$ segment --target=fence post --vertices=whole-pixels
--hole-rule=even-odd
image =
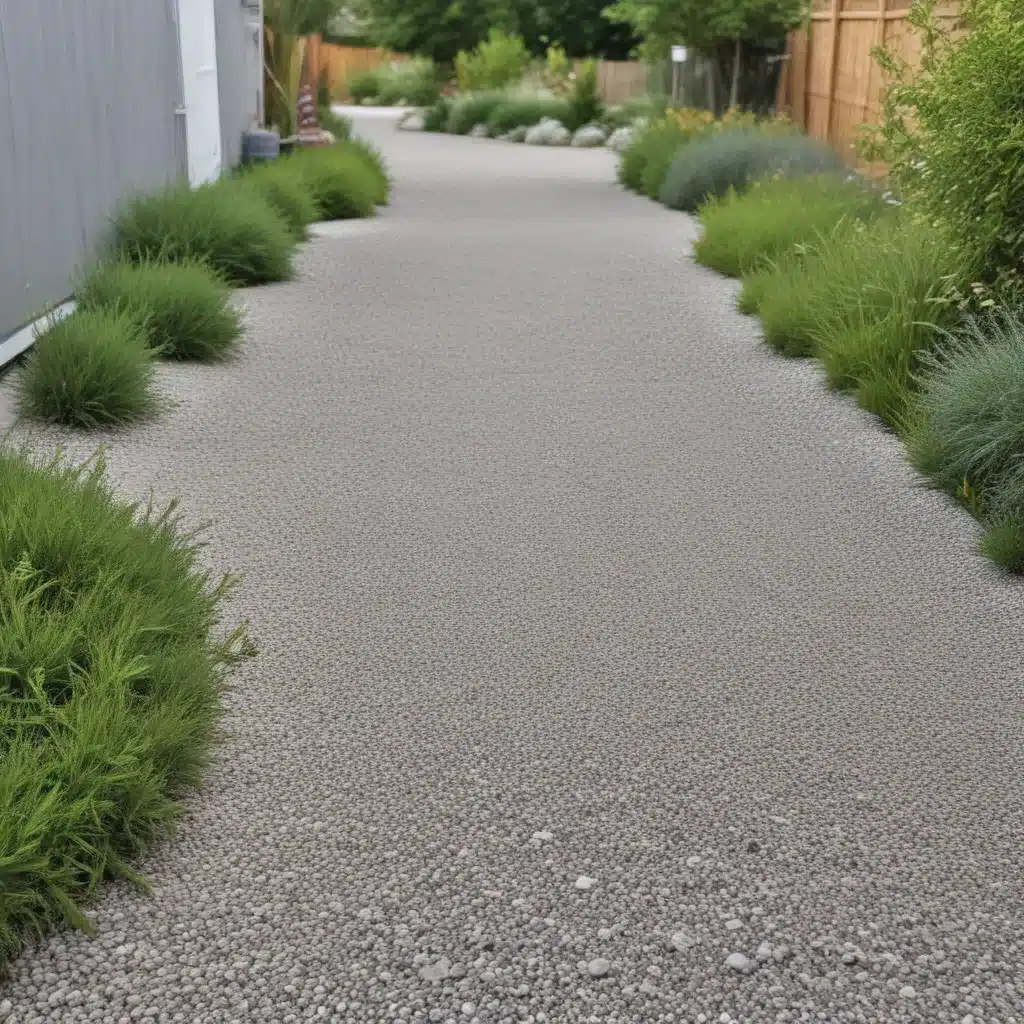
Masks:
[[[824,141],[831,142],[832,138],[832,115],[836,80],[840,22],[840,0],[832,0],[830,23],[831,27],[827,98],[826,100],[825,137]]]

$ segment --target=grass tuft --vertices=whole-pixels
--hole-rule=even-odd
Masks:
[[[124,205],[115,217],[112,244],[113,254],[131,262],[164,259],[174,262],[198,259],[206,262],[232,285],[249,285],[289,279],[293,273],[294,236],[287,223],[244,175],[191,189],[186,185],[176,185],[156,194],[136,198]]]
[[[381,193],[379,177],[363,153],[356,151],[350,143],[334,146],[306,150],[297,156],[303,177],[315,201],[319,220],[363,218],[373,216]]]
[[[566,125],[570,114],[570,108],[567,100],[540,95],[525,95],[511,96],[492,110],[487,120],[488,128],[491,136],[499,136],[520,127],[529,127],[538,123],[545,117],[555,119]]]
[[[144,331],[150,347],[165,358],[210,361],[222,358],[233,348],[241,334],[241,318],[232,304],[230,288],[212,273],[206,265],[195,261],[176,264],[163,261],[149,261],[139,264],[111,263],[101,265],[88,275],[76,293],[79,308],[127,313]]]
[[[491,90],[465,94],[454,99],[450,105],[445,131],[463,136],[468,134],[477,123],[488,123],[491,116],[497,108],[508,101],[509,96],[505,91]]]
[[[694,249],[697,261],[728,276],[740,277],[804,244],[825,235],[843,220],[870,220],[884,207],[880,197],[863,182],[830,175],[822,175],[800,180],[776,178],[756,182],[743,194],[732,189],[724,196],[711,199],[698,210],[704,229]]]
[[[287,225],[295,241],[304,241],[308,236],[308,226],[317,219],[318,211],[315,200],[310,191],[293,156],[285,156],[252,168],[243,174],[243,178],[254,187]]]
[[[15,379],[15,390],[18,407],[22,414],[57,424],[82,428],[91,428],[134,421],[155,411],[157,401],[153,390],[154,352],[148,345],[144,329],[128,313],[86,308],[52,323],[38,336],[28,358]]]
[[[243,627],[218,637],[223,601],[233,585],[230,577],[218,581],[200,567],[198,541],[182,529],[174,503],[163,512],[117,500],[105,479],[102,455],[76,467],[57,457],[44,465],[6,447],[0,449],[0,782],[0,858],[4,879],[0,913],[0,962],[54,926],[90,927],[81,909],[105,878],[123,877],[141,882],[131,862],[169,832],[180,813],[179,799],[199,784],[215,737],[228,667],[254,651]]]
[[[371,143],[363,139],[356,137],[345,143],[344,149],[356,155],[371,170],[376,184],[375,201],[377,205],[388,205],[393,184],[383,155],[379,149]]]

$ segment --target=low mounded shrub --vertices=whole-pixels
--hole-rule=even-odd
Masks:
[[[568,98],[568,112],[564,122],[569,129],[574,131],[585,125],[599,122],[604,115],[604,104],[599,93],[598,82],[598,64],[596,60],[588,59],[580,63],[573,79]]]
[[[905,414],[920,356],[936,343],[937,329],[949,325],[958,316],[955,304],[945,301],[953,286],[971,280],[971,265],[945,231],[901,213],[882,216],[865,225],[854,222],[841,227],[830,237],[784,259],[760,283],[758,308],[768,342],[788,355],[821,357],[831,386],[852,391],[863,406],[899,428]]]
[[[498,91],[488,91],[484,92],[471,93],[455,98],[451,104],[445,131],[460,135],[468,134],[477,123],[487,123],[495,110],[508,99],[508,94]]]
[[[232,285],[246,285],[285,280],[292,276],[295,239],[288,225],[254,186],[242,176],[191,189],[185,185],[177,185],[156,194],[139,197],[126,203],[114,218],[111,248],[112,254],[128,261],[165,259],[175,262],[193,259],[203,260]]]
[[[375,182],[375,204],[380,205],[387,205],[389,200],[392,182],[382,153],[371,143],[361,138],[355,137],[345,144],[345,149],[353,154],[365,164],[371,172]]]
[[[709,113],[693,111],[690,117],[674,116],[651,123],[637,133],[631,145],[622,155],[619,167],[619,180],[625,187],[657,199],[666,174],[678,151],[708,129],[713,119]]]
[[[907,439],[912,462],[937,486],[969,506],[988,526],[982,550],[1010,572],[1024,572],[1024,343],[1024,323],[1019,309],[972,317],[940,340],[934,352],[922,356],[919,393]]]
[[[352,134],[352,122],[348,117],[335,113],[329,104],[319,106],[317,115],[320,127],[330,132],[338,143],[349,140]]]
[[[510,96],[492,109],[487,121],[490,136],[498,136],[523,126],[529,127],[538,123],[545,117],[550,118],[566,123],[569,117],[569,105],[566,100],[540,95]]]
[[[328,220],[370,217],[374,215],[381,190],[379,178],[365,155],[346,144],[307,150],[297,156],[304,179],[316,203],[319,220]]]
[[[240,316],[232,304],[230,288],[212,273],[206,265],[198,262],[174,263],[155,261],[138,264],[110,263],[99,266],[88,275],[75,294],[79,309],[93,309],[126,313],[142,327],[151,348],[166,358],[209,360],[221,359],[236,343],[241,333]]]
[[[455,69],[460,91],[467,92],[502,89],[520,81],[530,62],[530,55],[521,37],[508,34],[498,28],[491,28],[487,39],[481,41],[473,52],[460,51],[455,57]]]
[[[153,386],[155,351],[149,347],[143,327],[127,313],[94,309],[77,310],[65,318],[52,322],[38,337],[27,359],[14,380],[19,411],[23,414],[57,424],[83,428],[90,428],[133,421],[154,412],[157,404]]]
[[[299,242],[308,238],[308,226],[318,218],[316,203],[292,157],[285,156],[256,166],[245,172],[245,179],[253,185],[287,225],[293,237]]]
[[[844,220],[869,220],[884,208],[881,198],[865,181],[829,175],[800,179],[769,179],[756,182],[744,193],[731,189],[725,196],[712,198],[698,210],[704,230],[694,249],[697,261],[729,276],[740,277],[767,261],[776,259],[796,246],[825,236]]]
[[[448,97],[440,97],[434,104],[424,111],[424,130],[430,132],[443,132],[447,130],[451,112],[452,102]]]
[[[382,84],[383,68],[379,67],[356,72],[349,76],[345,83],[345,90],[353,101],[358,104],[368,101],[376,100],[382,90]]]
[[[756,179],[777,175],[789,177],[806,176],[829,172],[840,173],[844,167],[838,155],[823,144],[795,132],[768,131],[760,128],[714,132],[679,149],[674,156],[658,195],[661,202],[672,209],[693,212],[710,198],[723,196],[732,188],[741,193]]]
[[[44,465],[6,447],[0,450],[0,658],[4,698],[0,729],[0,861],[4,866],[3,898],[0,902],[0,963],[53,926],[91,927],[81,908],[107,877],[138,879],[131,862],[169,832],[181,811],[180,799],[200,782],[217,729],[227,668],[253,651],[243,627],[218,638],[222,604],[233,581],[215,581],[200,565],[197,542],[181,528],[174,504],[162,512],[118,500],[105,480],[100,456],[78,467],[56,459]]]

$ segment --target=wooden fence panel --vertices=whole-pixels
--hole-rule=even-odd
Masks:
[[[316,85],[322,72],[326,70],[329,87],[332,95],[337,101],[347,99],[346,83],[352,75],[401,60],[406,60],[405,56],[382,49],[345,46],[323,42],[318,35],[307,38],[307,72],[311,84]]]
[[[920,41],[905,18],[912,0],[814,0],[810,22],[807,29],[790,34],[787,66],[779,87],[779,105],[812,136],[828,142],[855,160],[855,144],[863,126],[877,123],[886,81],[871,52],[884,43],[913,65],[919,59]],[[937,12],[946,22],[954,22],[959,10],[955,3]]]
[[[645,94],[648,89],[648,77],[649,73],[647,65],[638,61],[613,61],[601,60],[598,67],[598,88],[603,101],[611,105],[616,105]]]

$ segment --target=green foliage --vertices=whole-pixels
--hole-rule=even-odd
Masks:
[[[618,172],[620,182],[629,189],[640,192],[655,199],[660,192],[665,177],[678,150],[706,131],[711,120],[710,115],[704,116],[696,114],[691,118],[672,117],[654,122],[637,132],[630,147],[622,154]]]
[[[805,0],[618,0],[604,12],[611,21],[627,25],[644,41],[643,52],[648,58],[664,58],[673,44],[683,44],[709,55],[719,55],[730,50],[733,42],[737,40],[756,44],[784,38],[787,32],[803,23],[809,14],[810,4]]]
[[[576,71],[569,94],[569,109],[566,124],[572,131],[586,125],[600,121],[604,111],[604,106],[598,90],[598,63],[593,59],[582,61]]]
[[[344,150],[351,153],[363,163],[369,170],[374,182],[374,200],[377,206],[386,205],[389,201],[392,182],[383,154],[371,142],[359,137],[354,137],[345,144]]]
[[[568,93],[573,69],[572,63],[565,50],[561,45],[555,44],[547,48],[545,55],[543,78],[545,86],[557,95],[562,96]]]
[[[346,91],[355,102],[370,101],[381,106],[407,105],[418,106],[428,106],[437,101],[440,94],[439,70],[430,59],[408,59],[353,74],[346,82]]]
[[[920,395],[908,445],[913,462],[936,486],[953,495],[978,494],[977,508],[989,517],[1024,519],[1024,327],[1020,309],[969,317],[922,360]]]
[[[921,66],[915,71],[893,53],[880,52],[882,66],[894,80],[885,97],[883,120],[865,154],[884,157],[890,163],[890,176],[910,202],[954,228],[985,261],[983,272],[990,276],[1019,269],[1024,248],[1024,111],[1024,13],[1019,0],[966,0],[961,8],[962,28],[969,30],[957,41],[936,17],[936,0],[916,0],[908,13],[909,23],[922,39]]]
[[[471,52],[462,51],[455,57],[455,69],[459,87],[464,92],[501,89],[516,83],[521,79],[529,63],[530,55],[521,37],[508,34],[498,28],[492,28],[487,37]]]
[[[304,179],[316,203],[319,220],[328,220],[373,217],[381,190],[380,181],[368,159],[350,143],[320,148],[312,148],[296,155]]]
[[[136,198],[125,204],[114,217],[111,253],[129,261],[165,259],[175,262],[197,259],[205,260],[219,275],[232,284],[247,285],[289,279],[293,272],[294,235],[285,222],[255,187],[242,176],[191,189],[186,185],[176,185],[156,194]]]
[[[898,427],[902,424],[921,356],[936,344],[937,329],[950,325],[959,314],[955,303],[947,301],[953,285],[970,279],[972,266],[945,231],[904,214],[881,216],[866,225],[852,221],[837,227],[830,237],[792,252],[760,283],[758,308],[769,344],[790,356],[818,355],[822,359],[830,384],[853,392],[863,406]]]
[[[730,276],[739,277],[793,250],[799,245],[817,240],[845,220],[868,220],[877,214],[883,205],[878,194],[862,179],[849,180],[836,175],[822,175],[801,179],[774,178],[756,182],[743,194],[732,188],[725,196],[712,198],[699,211],[704,230],[694,249],[697,261]]]
[[[478,123],[487,123],[495,110],[509,99],[509,95],[501,91],[494,90],[463,95],[455,98],[451,104],[445,130],[454,134],[465,135]]]
[[[731,188],[741,192],[753,181],[763,177],[776,175],[793,177],[840,171],[843,165],[839,157],[827,147],[805,136],[791,132],[771,132],[763,130],[718,131],[676,151],[658,196],[660,201],[670,208],[692,212],[710,198],[725,195]]]
[[[442,132],[447,130],[451,114],[452,100],[447,97],[441,97],[424,112],[424,130],[428,132]]]
[[[535,125],[543,118],[548,117],[567,123],[570,113],[569,102],[563,99],[538,95],[523,94],[510,96],[493,108],[487,120],[489,131],[492,136],[502,135],[518,127]]]
[[[57,458],[45,465],[6,447],[0,453],[0,665],[4,697],[0,710],[0,857],[4,877],[0,914],[0,962],[54,926],[92,927],[81,909],[107,877],[142,881],[130,863],[170,832],[181,811],[180,798],[199,785],[216,732],[227,668],[253,651],[243,627],[218,640],[222,607],[233,580],[216,581],[201,567],[197,540],[182,530],[174,504],[163,512],[120,502],[104,479],[102,458],[75,467]]]
[[[149,346],[165,358],[209,360],[221,359],[234,346],[241,334],[240,316],[232,304],[230,289],[212,273],[205,264],[197,262],[174,263],[154,261],[135,264],[114,262],[100,265],[91,272],[76,291],[77,308],[126,313],[144,330]]]
[[[76,311],[64,319],[51,323],[39,336],[14,382],[18,406],[22,414],[58,424],[88,429],[133,421],[152,413],[158,404],[153,389],[154,351],[149,347],[144,329],[128,313],[94,309]]]
[[[611,107],[606,110],[603,119],[606,125],[612,128],[622,127],[632,125],[640,118],[650,122],[663,117],[666,111],[667,99],[649,96],[644,96],[631,99],[622,104]]]
[[[292,156],[282,156],[277,159],[254,165],[244,173],[249,183],[258,190],[264,199],[287,225],[293,237],[300,242],[308,236],[308,225],[316,220],[318,211],[314,200]]]

